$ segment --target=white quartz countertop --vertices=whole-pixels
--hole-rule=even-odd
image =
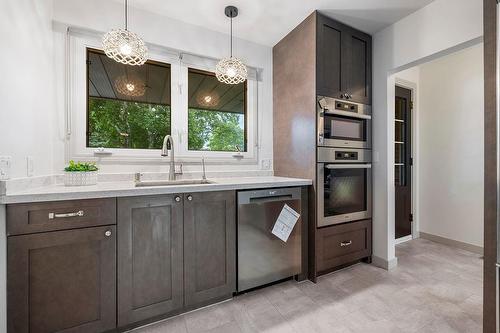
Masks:
[[[101,182],[96,185],[90,186],[67,187],[61,184],[49,185],[10,193],[0,196],[0,204],[27,203],[32,202],[53,201],[83,199],[148,195],[171,194],[179,193],[236,190],[256,189],[280,187],[301,186],[311,185],[313,181],[306,179],[291,178],[268,176],[262,177],[209,178],[209,180],[215,182],[209,184],[165,186],[135,187],[134,182],[128,181]]]

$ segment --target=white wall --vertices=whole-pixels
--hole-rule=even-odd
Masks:
[[[373,242],[374,262],[382,266],[390,268],[396,263],[394,241],[394,171],[392,165],[394,158],[393,136],[394,132],[394,92],[395,78],[391,75],[401,70],[423,62],[470,43],[476,43],[483,33],[482,0],[437,0],[432,3],[390,26],[374,35],[373,40],[373,106],[374,112],[373,121],[374,143],[374,195]]]
[[[53,169],[51,156],[53,147],[52,133],[52,124],[54,104],[54,98],[53,79],[54,75],[53,56],[53,43],[51,23],[52,11],[52,1],[48,0],[39,1],[27,0],[8,0],[2,2],[2,8],[0,12],[0,40],[2,45],[0,55],[1,76],[0,81],[0,93],[2,104],[0,111],[0,155],[11,156],[12,160],[11,177],[26,177],[26,156],[32,156],[35,163],[35,175],[42,175],[51,174]]]
[[[483,246],[484,174],[484,108],[483,43],[420,66],[420,108],[418,114],[420,131],[418,136],[420,149],[418,159],[420,164],[419,183],[419,213],[420,231],[478,246]]]
[[[227,56],[229,51],[229,36],[221,33],[208,30],[202,27],[189,24],[131,7],[129,11],[129,29],[137,33],[144,38],[147,42],[207,57],[219,58]],[[257,164],[250,165],[244,164],[207,165],[207,172],[224,170],[251,171],[260,170],[262,159],[272,160],[272,48],[241,40],[235,40],[235,54],[240,57],[250,66],[263,69],[263,76],[262,81],[259,85],[259,129],[260,143],[259,160]],[[112,28],[123,27],[123,6],[122,2],[91,0],[54,0],[54,21],[75,27],[85,28],[101,32],[105,32]],[[53,131],[55,147],[54,157],[56,174],[62,169],[65,161],[64,111],[64,32],[56,31],[56,43],[58,95],[57,128]],[[114,173],[143,171],[156,172],[168,172],[168,163],[160,164],[123,164],[101,164],[101,171]],[[192,165],[185,165],[184,171],[200,171],[199,163]]]

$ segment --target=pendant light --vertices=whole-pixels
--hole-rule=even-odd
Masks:
[[[128,30],[128,0],[125,0],[125,29],[114,29],[105,34],[102,40],[102,46],[105,53],[108,57],[120,63],[127,65],[139,66],[144,64],[147,60],[148,54],[148,50],[143,40],[136,34]]]
[[[220,82],[233,85],[241,83],[246,80],[248,75],[246,66],[244,64],[240,59],[233,57],[233,35],[232,22],[233,18],[238,15],[238,9],[233,6],[227,6],[225,9],[225,15],[230,18],[230,57],[221,59],[216,66],[215,74],[217,78]]]

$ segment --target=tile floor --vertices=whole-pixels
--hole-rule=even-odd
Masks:
[[[422,239],[418,239],[397,246],[398,267],[390,272],[365,264],[359,264],[344,270],[321,277],[316,285],[308,281],[301,283],[287,282],[240,296],[232,300],[138,329],[133,333],[186,333],[209,332],[234,333],[245,332],[344,332],[348,333],[357,332],[369,333],[380,332],[482,332],[482,261],[479,255]]]

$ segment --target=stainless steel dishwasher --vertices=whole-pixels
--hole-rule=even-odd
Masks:
[[[271,233],[274,225],[285,204],[301,214],[301,188],[281,188],[277,189],[238,192],[238,222],[237,226],[238,268],[238,292],[250,289],[283,279],[297,275],[301,273],[301,254],[302,217],[298,220],[288,240],[284,242]]]

